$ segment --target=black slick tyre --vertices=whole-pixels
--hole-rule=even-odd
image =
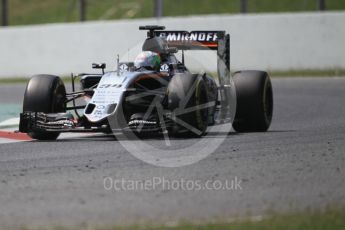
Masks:
[[[268,130],[271,124],[273,113],[273,93],[271,81],[267,73],[262,71],[242,71],[235,73],[233,78],[236,89],[237,105],[235,119],[233,123],[233,127],[235,131],[240,132],[264,132]]]
[[[66,112],[66,92],[64,84],[60,77],[51,75],[34,75],[30,80],[26,88],[25,95],[24,93],[23,110],[25,112],[34,112],[55,113]],[[35,131],[31,131],[27,134],[34,139],[43,140],[55,140],[59,136],[60,132]]]
[[[170,135],[177,137],[202,137],[206,132],[208,124],[208,111],[207,106],[208,100],[206,84],[202,76],[198,75],[184,74],[176,74],[171,80],[168,87],[168,106],[173,115],[172,120],[175,124],[168,130]]]

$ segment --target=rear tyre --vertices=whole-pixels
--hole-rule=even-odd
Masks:
[[[243,71],[235,73],[233,78],[236,90],[237,104],[235,119],[233,123],[233,127],[235,131],[240,132],[264,132],[268,130],[271,124],[273,112],[273,94],[272,85],[269,77],[266,72],[258,71]]]
[[[34,75],[30,80],[26,88],[24,96],[23,107],[23,111],[37,112],[52,113],[66,112],[66,92],[64,84],[60,77],[51,75]],[[36,132],[31,131],[27,134],[34,139],[43,140],[56,140],[60,133],[56,132],[48,132],[44,131]]]
[[[197,75],[183,74],[176,74],[171,80],[168,87],[168,107],[170,111],[172,111],[173,116],[172,118],[174,125],[168,130],[170,135],[177,137],[202,137],[206,132],[208,121],[208,110],[205,106],[208,102],[207,90],[206,85],[202,77]]]

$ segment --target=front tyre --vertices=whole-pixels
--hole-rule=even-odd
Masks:
[[[259,71],[241,71],[236,73],[235,73],[233,78],[236,90],[237,104],[235,119],[233,123],[233,127],[235,131],[240,132],[264,132],[268,130],[271,124],[273,113],[273,93],[271,81],[269,77],[267,72]]]
[[[55,113],[66,112],[66,92],[64,84],[60,77],[52,75],[34,75],[30,80],[28,84],[24,95],[23,108],[23,112],[34,112]],[[31,131],[27,134],[34,139],[43,140],[56,140],[60,133],[56,132],[38,131]]]

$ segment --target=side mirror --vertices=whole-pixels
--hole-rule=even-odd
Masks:
[[[102,69],[102,73],[104,74],[104,70],[106,67],[106,63],[92,63],[92,68],[95,69]]]
[[[92,66],[93,69],[105,69],[106,67],[106,63],[93,63]]]

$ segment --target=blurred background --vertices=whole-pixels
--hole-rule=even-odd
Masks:
[[[140,51],[146,33],[138,30],[138,25],[160,24],[171,30],[224,30],[231,34],[231,71],[243,69],[264,69],[275,74],[292,75],[309,74],[340,76],[345,68],[345,48],[343,44],[345,37],[345,0],[178,0],[0,0],[1,15],[0,22],[0,78],[27,78],[38,73],[49,73],[66,77],[72,73],[88,72],[92,62],[106,62],[109,71],[115,68],[115,59],[118,54],[126,60],[133,60]],[[189,61],[193,59],[201,62],[199,66],[186,62],[191,70],[200,69],[200,65],[208,68],[207,71],[216,72],[216,57],[205,52],[201,54],[190,52]]]
[[[345,0],[247,0],[165,0],[65,0],[1,0],[1,23],[3,26],[40,24],[45,23],[54,23],[99,20],[128,19],[134,18],[167,17],[192,15],[215,14],[259,13],[280,12],[326,11],[345,10]]]

